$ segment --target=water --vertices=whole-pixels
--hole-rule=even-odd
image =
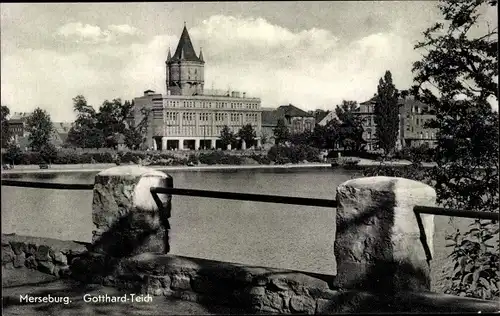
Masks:
[[[333,251],[335,231],[335,210],[327,208],[202,198],[179,196],[174,196],[171,222],[171,252],[176,254],[217,260],[332,274],[335,266]],[[91,241],[93,227],[91,211],[92,191],[73,191],[2,187],[2,229],[4,233],[56,238],[66,240]],[[185,188],[283,195],[303,197],[334,199],[337,185],[359,175],[359,171],[324,168],[298,168],[294,169],[270,169],[207,171],[170,171],[176,188]],[[440,272],[446,263],[447,250],[444,246],[444,234],[458,227],[463,227],[473,220],[456,220],[454,225],[449,225],[449,216],[435,216],[436,229],[434,245],[433,282],[435,288],[441,287]],[[95,172],[31,174],[15,175],[19,180],[66,183],[93,183]]]

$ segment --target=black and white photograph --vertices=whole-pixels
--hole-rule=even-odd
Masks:
[[[0,3],[2,316],[84,315],[180,315],[470,313],[500,313],[498,15],[498,0],[438,0],[434,1],[270,1],[144,2],[7,2]]]

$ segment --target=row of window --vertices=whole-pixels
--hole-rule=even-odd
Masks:
[[[222,102],[200,101],[185,101],[169,100],[165,102],[165,107],[170,108],[177,108],[181,107],[188,108],[212,108],[212,104],[218,109],[226,108],[237,109],[258,109],[260,104],[256,103],[232,102]]]
[[[179,118],[179,112],[165,112],[165,118],[164,116],[165,121],[177,121]],[[245,122],[253,122],[257,123],[259,117],[257,113],[245,113]],[[195,121],[197,113],[182,113],[182,121]],[[231,122],[236,122],[240,121],[243,117],[243,113],[229,113]],[[206,122],[210,121],[212,113],[198,113],[199,121]],[[228,113],[214,113],[215,117],[215,121],[221,122],[226,120]],[[160,115],[154,115],[154,117],[158,117]]]
[[[435,133],[433,132],[425,132],[425,134],[422,132],[420,132],[418,136],[419,136],[420,139],[434,139],[435,137]],[[371,132],[367,132],[367,139],[370,140],[376,138],[374,137],[375,135]]]

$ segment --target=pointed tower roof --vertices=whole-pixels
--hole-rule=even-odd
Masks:
[[[169,47],[168,51],[167,62],[171,61],[172,57],[171,56],[171,52]]]
[[[199,59],[200,61],[204,62],[202,50],[202,49],[200,46],[200,50]]]
[[[193,61],[200,61],[195,52],[189,35],[186,26],[184,25],[183,31],[180,38],[179,42],[173,57],[172,56],[172,61],[182,60]]]

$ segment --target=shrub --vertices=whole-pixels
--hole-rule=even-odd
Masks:
[[[271,161],[268,157],[264,155],[259,155],[253,154],[249,157],[256,161],[260,164],[270,165]]]
[[[221,151],[212,151],[214,152],[206,153],[201,153],[198,158],[200,163],[211,165],[218,164],[238,165],[242,164],[242,160],[244,160],[239,156],[238,156],[227,154]]]
[[[320,156],[320,149],[316,148],[305,145],[289,146],[291,147],[274,145],[268,152],[267,157],[270,161],[273,161],[278,164],[291,163],[298,163],[306,160],[310,162],[317,162],[321,161]]]

